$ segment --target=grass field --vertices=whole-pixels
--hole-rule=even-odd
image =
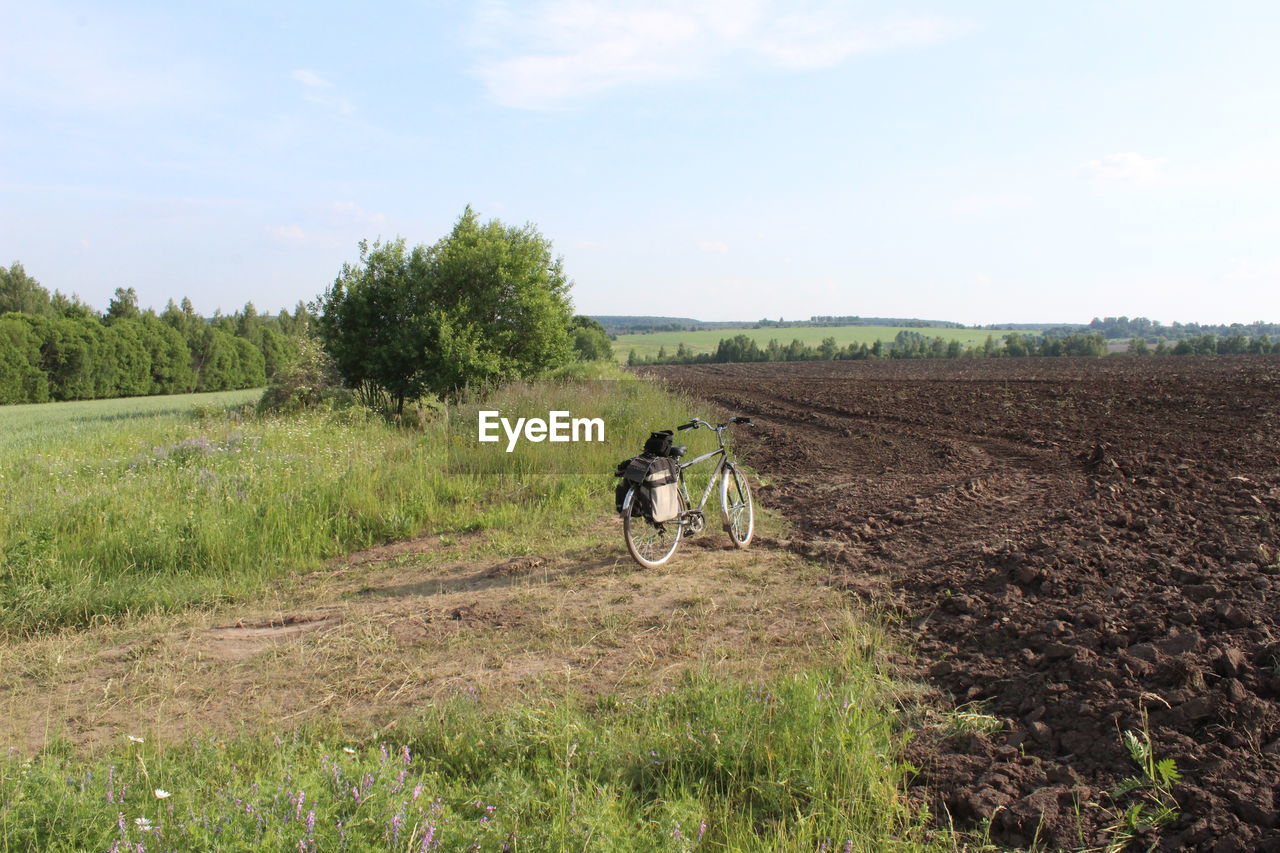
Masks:
[[[807,327],[696,331],[692,332],[660,332],[618,336],[613,344],[615,357],[624,363],[633,349],[639,358],[656,357],[660,349],[665,347],[667,355],[673,355],[682,342],[695,353],[714,352],[720,340],[742,334],[752,338],[762,347],[771,339],[776,339],[784,346],[796,338],[810,346],[818,346],[826,337],[834,337],[840,348],[850,343],[865,343],[869,345],[879,340],[890,344],[901,330],[917,332],[928,337],[941,337],[948,341],[955,339],[967,346],[983,343],[989,335],[994,335],[998,341],[1002,333],[979,330],[947,328],[912,328],[881,326],[844,326],[840,327]]]
[[[421,432],[396,429],[355,409],[285,418],[258,417],[235,406],[253,398],[249,393],[5,407],[0,413],[0,603],[0,631],[30,631],[62,625],[86,625],[121,614],[171,609],[249,596],[273,577],[314,566],[336,554],[429,531],[526,529],[609,500],[612,471],[618,460],[634,453],[650,429],[675,424],[688,415],[686,408],[646,383],[628,381],[511,387],[486,403],[508,414],[541,415],[556,407],[604,417],[610,428],[604,443],[558,445],[523,443],[513,454],[475,441],[474,403],[428,423]]]
[[[223,392],[0,406],[0,460],[11,459],[29,449],[36,453],[59,442],[92,442],[98,437],[114,432],[123,421],[137,426],[149,421],[170,420],[256,403],[262,393],[262,388]]]
[[[920,722],[912,688],[889,677],[884,637],[853,614],[847,599],[793,554],[689,546],[670,572],[640,572],[626,561],[612,513],[612,468],[653,430],[708,412],[640,380],[513,385],[485,400],[460,404],[411,432],[352,411],[263,418],[245,406],[252,393],[0,409],[0,697],[7,743],[39,745],[0,756],[0,851],[357,850],[429,851],[955,850],[955,840],[905,803],[904,722]],[[481,405],[513,418],[562,409],[606,419],[606,442],[562,447],[524,443],[512,453],[474,441],[474,416]],[[509,577],[506,558],[536,553],[534,576]],[[411,549],[391,545],[343,560],[341,554],[426,533]],[[226,622],[259,645],[228,653]],[[294,635],[291,612],[332,627]],[[696,454],[714,439],[703,431],[685,439]]]

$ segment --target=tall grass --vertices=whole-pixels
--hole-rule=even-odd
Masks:
[[[426,532],[572,528],[611,511],[614,465],[637,450],[650,429],[673,425],[691,414],[688,407],[648,383],[632,381],[571,381],[512,386],[434,417],[418,431],[396,428],[356,410],[261,418],[247,408],[209,405],[195,411],[176,403],[109,401],[78,403],[73,417],[60,405],[12,407],[1,413],[0,479],[0,631],[11,633],[90,623],[122,614],[206,604],[250,595],[266,581],[288,571],[309,569],[338,553]],[[476,441],[476,411],[482,406],[516,415],[545,417],[551,408],[605,419],[605,443],[521,443],[514,452]]]
[[[150,744],[122,743],[113,753],[88,761],[56,747],[27,762],[0,759],[0,850],[327,850],[652,851],[737,850],[849,851],[928,848],[922,815],[912,813],[901,797],[905,768],[899,757],[901,742],[892,725],[894,690],[865,655],[837,648],[835,666],[762,684],[732,683],[703,670],[668,692],[636,701],[600,700],[595,708],[538,701],[491,711],[464,697],[428,711],[391,742],[354,740],[331,729],[209,740],[159,751]]]

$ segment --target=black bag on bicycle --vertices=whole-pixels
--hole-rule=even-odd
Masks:
[[[673,443],[673,431],[669,430],[652,432],[644,446],[644,453],[657,457],[666,457],[670,455]]]

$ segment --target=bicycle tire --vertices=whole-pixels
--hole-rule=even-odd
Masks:
[[[745,548],[749,546],[754,530],[754,511],[750,489],[746,476],[738,470],[734,464],[726,465],[721,481],[720,496],[724,526],[736,548]]]
[[[683,493],[678,493],[680,514],[677,518],[667,522],[653,523],[642,517],[633,517],[630,511],[637,487],[632,485],[623,500],[623,531],[627,549],[634,560],[646,569],[663,565],[676,553],[684,528],[680,521],[688,507]]]

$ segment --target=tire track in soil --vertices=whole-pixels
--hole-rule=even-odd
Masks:
[[[739,430],[734,440],[771,484],[759,490],[762,500],[782,510],[796,530],[791,547],[830,566],[833,583],[915,617],[904,627],[924,661],[928,678],[960,703],[972,702],[1002,721],[1002,732],[945,738],[929,734],[914,743],[917,795],[963,826],[990,819],[993,838],[1007,844],[1073,848],[1104,843],[1118,808],[1106,793],[1135,770],[1119,737],[1148,717],[1157,755],[1174,758],[1185,779],[1175,790],[1180,812],[1175,824],[1142,839],[1166,849],[1280,851],[1280,628],[1277,624],[1280,572],[1272,517],[1280,516],[1280,458],[1273,432],[1280,419],[1280,359],[1263,359],[1040,360],[994,363],[824,363],[663,368],[654,371],[685,392],[757,419],[756,431]]]

